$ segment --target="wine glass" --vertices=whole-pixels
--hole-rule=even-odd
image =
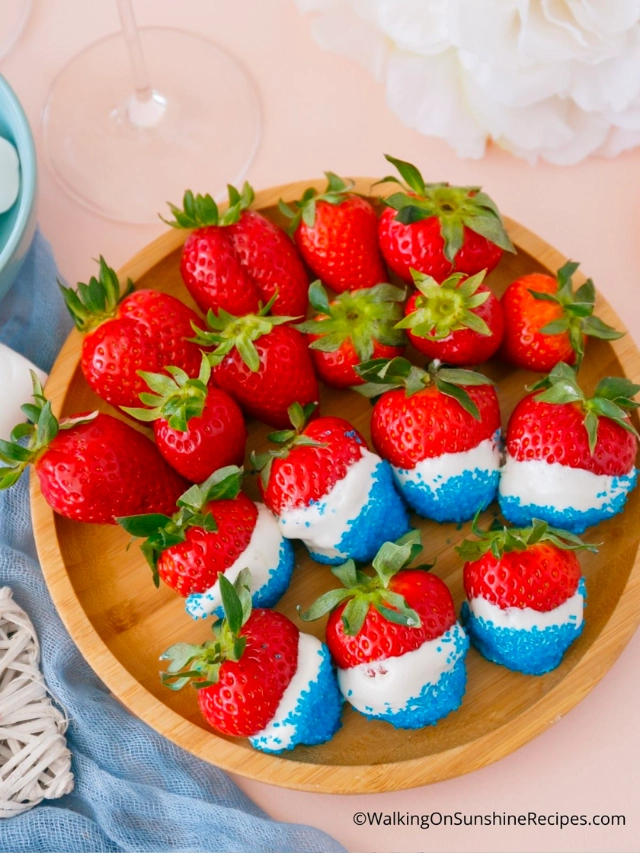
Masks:
[[[20,36],[28,18],[31,10],[31,0],[0,0],[0,61],[8,54],[13,47]]]
[[[135,223],[156,223],[168,200],[179,204],[186,189],[221,197],[228,183],[241,183],[257,150],[261,132],[260,104],[254,84],[241,64],[220,47],[200,36],[169,28],[137,28],[131,0],[116,0],[123,31],[103,38],[72,59],[54,81],[43,114],[45,153],[52,173],[63,188],[80,204],[110,219]]]

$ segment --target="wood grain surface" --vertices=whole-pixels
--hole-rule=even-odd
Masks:
[[[37,477],[32,474],[31,485],[34,530],[43,571],[59,614],[86,659],[113,692],[133,713],[186,750],[224,769],[264,782],[301,790],[332,793],[382,792],[418,786],[470,772],[505,756],[544,731],[581,700],[606,673],[629,640],[640,618],[640,566],[637,558],[640,533],[640,489],[631,494],[625,513],[587,531],[587,541],[603,543],[598,554],[580,554],[588,590],[585,630],[555,671],[541,677],[524,676],[486,661],[472,648],[468,656],[468,686],[462,707],[435,726],[412,732],[396,730],[384,722],[369,721],[345,705],[342,727],[330,743],[312,748],[299,747],[282,756],[270,756],[253,750],[247,741],[215,735],[200,717],[193,688],[174,693],[160,685],[158,655],[175,641],[200,642],[209,637],[209,623],[195,623],[185,613],[182,598],[164,586],[158,591],[136,543],[126,550],[129,536],[117,527],[79,524],[55,515],[41,496]],[[119,273],[143,287],[169,292],[195,307],[182,283],[179,270],[180,249],[186,233],[170,230],[135,256]],[[88,388],[79,367],[81,336],[73,330],[60,353],[45,389],[59,416],[97,409],[114,412]],[[554,272],[567,258],[517,223],[506,221],[517,255],[506,255],[487,281],[498,295],[516,276],[533,271]],[[434,571],[448,583],[457,606],[464,600],[461,561],[452,547],[468,534],[470,525],[442,525],[413,516],[414,523],[423,531],[424,559],[437,559]],[[321,592],[339,585],[327,567],[313,562],[299,543],[292,585],[277,607],[302,629],[322,637],[325,619],[307,626],[297,618],[296,605],[308,606]],[[640,356],[630,336],[611,343],[591,339],[580,375],[581,384],[590,393],[603,375],[624,375],[640,383]],[[322,413],[345,416],[369,439],[370,403],[355,393],[321,389]],[[535,374],[517,371],[494,359],[482,368],[499,383],[503,425]],[[256,206],[280,224],[284,224],[276,206],[279,197],[292,202],[311,184],[324,191],[324,182],[308,181],[269,189],[257,194]],[[248,451],[265,449],[268,427],[255,421],[249,423]],[[606,323],[625,328],[601,295],[596,310]],[[374,179],[356,179],[357,191],[373,196],[386,190],[372,186]],[[257,499],[257,485],[251,481],[247,490]],[[484,522],[496,515],[496,505],[491,505]]]

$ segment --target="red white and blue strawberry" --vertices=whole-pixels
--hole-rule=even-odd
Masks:
[[[529,528],[495,527],[486,532],[473,525],[476,540],[465,540],[456,549],[464,561],[464,587],[468,602],[463,604],[461,617],[473,645],[489,660],[527,674],[540,675],[556,668],[570,645],[580,636],[584,627],[583,612],[586,595],[586,587],[576,552],[582,549],[597,551],[594,546],[585,544],[573,534],[548,526],[546,522],[535,519]]]
[[[212,625],[213,638],[201,645],[178,643],[166,650],[160,659],[172,661],[161,677],[165,685],[177,691],[190,681],[198,690],[199,707],[208,724],[224,735],[248,737],[252,746],[264,752],[277,753],[292,749],[299,744],[312,745],[323,743],[330,739],[339,728],[342,702],[327,647],[313,636],[303,633],[285,616],[277,611],[252,608],[250,589],[253,585],[249,569],[243,569],[232,585],[223,574],[220,585],[224,616]]]
[[[478,510],[486,508],[497,494],[500,464],[500,415],[497,394],[490,380],[480,373],[443,367],[435,360],[424,371],[400,357],[390,361],[374,360],[358,367],[357,371],[368,383],[355,389],[369,397],[379,397],[374,407],[371,424],[372,443],[380,456],[391,464],[396,482],[408,504],[420,515],[441,522],[460,522],[472,518]]]
[[[302,540],[315,560],[325,563],[338,564],[349,558],[364,562],[369,561],[388,537],[398,538],[409,530],[408,518],[402,500],[395,490],[390,465],[368,449],[365,440],[347,420],[335,417],[322,417],[307,423],[314,407],[295,404],[288,410],[293,428],[271,434],[269,438],[279,445],[279,449],[252,455],[253,464],[261,472],[260,485],[265,503],[278,518],[281,532],[287,538]]]
[[[578,384],[574,370],[561,361],[545,379],[533,386],[533,391],[518,403],[509,421],[506,442],[506,463],[501,473],[499,499],[503,515],[514,525],[527,526],[537,517],[559,528],[578,533],[622,511],[628,494],[636,486],[637,474],[635,466],[638,434],[628,418],[629,411],[639,406],[632,398],[640,391],[640,386],[624,378],[607,377],[600,381],[592,398],[587,398]]]
[[[256,504],[241,492],[243,469],[229,466],[216,472],[203,484],[191,486],[177,501],[177,509],[173,516],[154,514],[121,517],[116,520],[132,536],[144,538],[141,549],[153,572],[154,582],[158,585],[160,579],[186,599],[185,609],[195,619],[221,614],[222,601],[219,581],[224,574],[232,583],[244,568],[251,568],[253,604],[257,607],[271,607],[278,601],[289,585],[294,564],[292,545],[280,533],[276,519],[263,504]]]
[[[330,612],[326,630],[326,641],[338,670],[338,684],[345,699],[357,710],[369,718],[385,720],[398,728],[414,729],[433,724],[460,706],[466,687],[465,658],[469,644],[464,629],[457,623],[453,600],[445,583],[427,570],[429,566],[407,567],[422,550],[419,531],[412,531],[396,543],[386,542],[373,560],[374,576],[367,574],[350,561],[332,570],[346,588],[332,590],[322,596],[301,617],[312,621]]]

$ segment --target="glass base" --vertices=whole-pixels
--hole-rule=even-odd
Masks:
[[[20,36],[29,17],[31,9],[31,0],[0,0],[0,61],[10,52]]]
[[[179,205],[186,189],[220,198],[226,193],[226,184],[241,184],[257,151],[261,133],[260,103],[253,82],[241,65],[221,48],[199,36],[164,28],[141,28],[140,36],[154,95],[150,102],[133,101],[131,72],[124,38],[119,32],[93,44],[69,62],[56,78],[46,104],[43,118],[45,151],[50,169],[61,186],[78,202],[106,218],[132,223],[158,223],[158,214],[168,215],[167,200]]]

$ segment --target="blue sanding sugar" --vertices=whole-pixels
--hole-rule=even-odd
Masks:
[[[360,562],[368,562],[373,559],[383,543],[389,541],[394,541],[409,531],[410,525],[405,505],[395,489],[391,467],[387,461],[380,460],[372,475],[372,483],[368,500],[356,518],[349,522],[349,528],[334,547],[342,553],[337,557],[329,557],[311,551],[311,556],[320,563],[338,565],[350,558]]]
[[[468,632],[472,643],[485,658],[513,670],[532,675],[542,675],[554,669],[559,665],[566,650],[582,633],[584,626],[584,619],[579,626],[572,623],[547,627],[541,630],[536,628],[530,630],[496,627],[492,621],[473,616],[466,601],[461,608],[461,620]],[[584,592],[584,584],[582,580],[580,590]]]
[[[318,653],[323,657],[317,679],[301,692],[296,708],[288,714],[283,723],[295,725],[295,733],[290,745],[276,750],[265,745],[266,738],[255,737],[250,739],[251,744],[260,751],[276,754],[302,744],[310,746],[326,742],[331,739],[341,725],[340,719],[343,701],[327,647],[324,643]]]
[[[635,468],[631,475],[619,477],[614,477],[612,484],[613,499],[599,507],[584,511],[571,508],[561,510],[557,509],[551,504],[542,506],[534,504],[522,505],[520,498],[499,494],[499,502],[502,513],[509,522],[519,527],[525,527],[531,525],[533,517],[547,522],[551,525],[576,534],[582,533],[585,529],[613,516],[621,512],[626,502],[627,494],[635,487],[637,479],[637,472]]]
[[[441,522],[462,522],[473,518],[479,510],[484,510],[495,499],[499,481],[499,469],[489,471],[477,468],[442,481],[433,489],[421,479],[421,475],[417,473],[418,481],[399,484],[402,494],[411,507],[421,516]]]
[[[436,683],[427,683],[422,689],[419,695],[410,700],[405,708],[400,711],[394,712],[370,713],[360,712],[369,719],[377,719],[391,723],[395,728],[408,729],[417,729],[436,724],[441,719],[459,708],[466,689],[467,676],[464,655],[458,659],[452,669],[442,674]],[[465,636],[465,656],[469,642]]]

